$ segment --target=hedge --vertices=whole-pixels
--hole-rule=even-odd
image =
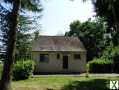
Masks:
[[[95,59],[93,60],[88,62],[87,67],[89,73],[111,73],[112,71],[112,65],[113,65],[111,61],[105,60]]]

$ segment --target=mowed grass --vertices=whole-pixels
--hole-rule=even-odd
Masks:
[[[91,76],[87,78],[86,79],[85,75],[81,76],[72,76],[66,75],[68,76],[62,76],[64,75],[60,76],[56,75],[57,76],[45,76],[33,77],[26,80],[13,81],[12,84],[13,90],[109,90],[109,86],[110,80],[118,80],[119,82],[119,77],[114,77],[112,78],[108,77],[104,76],[106,77],[97,77]],[[0,75],[2,70],[1,68],[0,68]],[[0,66],[1,67],[3,66]]]
[[[46,90],[51,89],[56,90],[60,90],[61,87],[68,84],[69,83],[78,79],[82,79],[82,80],[85,78],[68,77],[64,76],[40,76],[42,77],[31,78],[27,80],[15,81],[13,83],[13,87],[18,88],[14,90],[21,90],[22,87],[22,90]],[[26,89],[27,88],[29,89]]]
[[[105,77],[91,77],[87,78],[85,77],[81,77],[75,76],[77,77],[69,76],[40,76],[42,77],[37,77],[26,79],[28,80],[13,81],[12,86],[13,86],[13,90],[106,90],[104,89],[108,90],[109,88],[109,84],[110,80],[119,80],[119,78],[115,77],[116,78],[112,77],[114,78],[107,77],[103,78]]]

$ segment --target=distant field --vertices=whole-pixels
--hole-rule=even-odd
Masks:
[[[45,77],[41,76],[43,77],[31,78],[27,80],[15,81],[14,80],[13,85],[12,83],[14,89],[12,90],[105,90],[105,89],[107,90],[109,87],[109,81],[112,80],[119,80],[119,78],[112,78],[106,77],[108,78],[104,77],[106,78],[100,77],[88,77],[90,78],[82,77],[78,77],[66,76],[68,77],[64,76],[60,76],[56,77],[58,76],[50,77],[51,76],[47,77]]]

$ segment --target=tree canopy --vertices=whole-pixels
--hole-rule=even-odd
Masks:
[[[104,25],[103,20],[98,18],[96,21],[87,21],[82,23],[79,21],[78,20],[71,23],[70,26],[70,31],[65,33],[66,36],[78,36],[81,41],[82,41],[84,45],[87,50],[87,58],[88,60],[92,60],[94,57],[98,57],[100,56],[102,51],[105,47],[104,46],[104,40],[103,36],[105,31],[105,29]]]
[[[119,1],[117,0],[91,0],[93,5],[94,5],[94,9],[97,15],[98,16],[106,18],[105,19],[106,22],[107,20],[108,26],[107,32],[111,32],[110,31],[112,27],[114,29],[112,30],[119,31],[118,28],[119,18],[118,20],[119,13],[117,12],[119,12],[118,8],[119,4]],[[88,0],[84,0],[82,1],[86,1]]]

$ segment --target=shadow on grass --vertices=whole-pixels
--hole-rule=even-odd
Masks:
[[[109,90],[108,86],[109,84],[109,80],[103,79],[91,79],[93,80],[81,81],[74,81],[70,83],[69,84],[64,86],[62,89],[63,90]]]

